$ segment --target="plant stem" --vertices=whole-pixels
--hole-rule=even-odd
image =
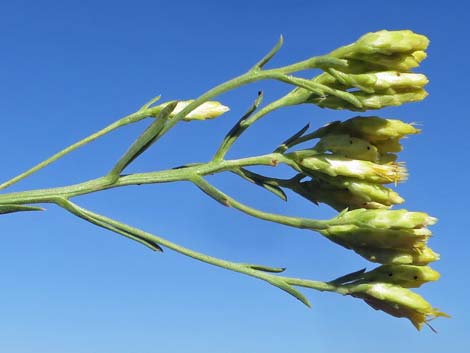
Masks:
[[[12,193],[0,194],[0,204],[23,204],[46,203],[54,202],[54,197],[70,198],[112,188],[133,185],[149,184],[189,180],[193,177],[199,175],[207,175],[227,171],[244,166],[257,165],[275,166],[279,163],[291,164],[292,162],[281,154],[277,153],[271,153],[269,154],[233,160],[213,161],[192,166],[155,172],[130,174],[122,176],[114,183],[110,184],[107,176],[68,186],[45,189],[38,189]]]
[[[293,217],[264,212],[251,207],[237,201],[224,193],[213,186],[200,176],[195,176],[190,180],[208,195],[223,205],[229,207],[234,207],[242,212],[257,218],[293,227],[303,229],[320,230],[328,226],[328,221],[317,220],[298,217]]]
[[[268,79],[278,79],[283,75],[290,73],[308,69],[317,68],[329,65],[342,65],[342,60],[328,56],[318,56],[291,65],[269,70],[253,69],[244,74],[223,83],[209,90],[191,103],[181,111],[172,119],[168,121],[155,138],[154,143],[177,123],[193,110],[208,100],[214,97],[236,88],[259,80]],[[113,123],[93,134],[69,146],[45,160],[26,171],[5,182],[0,185],[0,190],[4,189],[31,175],[67,154],[88,143],[120,127],[133,123],[150,116],[154,116],[162,109],[158,107],[149,108],[160,97],[157,97],[145,105],[136,112],[125,117]]]
[[[106,228],[119,233],[125,232],[151,244],[157,244],[194,259],[219,267],[263,280],[286,291],[301,301],[308,306],[310,305],[307,299],[299,292],[290,286],[292,285],[305,287],[321,291],[341,292],[341,287],[325,282],[286,277],[259,270],[266,266],[251,265],[233,262],[221,259],[204,254],[179,245],[160,237],[99,214],[83,208],[64,198],[57,198],[53,201],[58,205],[81,218],[92,222],[98,225],[107,224]],[[272,269],[268,266],[267,269]]]
[[[147,110],[138,111],[118,120],[102,129],[75,143],[69,146],[45,160],[26,171],[5,182],[0,185],[0,190],[4,189],[14,184],[38,171],[59,159],[69,153],[119,128],[129,124],[134,123],[145,118],[149,117],[152,112],[152,109],[145,109]]]

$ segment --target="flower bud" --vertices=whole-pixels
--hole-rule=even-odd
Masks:
[[[399,249],[390,249],[367,247],[356,247],[352,250],[369,261],[384,264],[402,264],[425,265],[429,264],[430,262],[439,261],[440,256],[427,246],[423,248]]]
[[[409,30],[402,30],[394,31],[380,30],[382,31],[368,33],[359,38],[354,44],[354,53],[372,54],[377,53],[387,55],[391,55],[397,53],[410,53],[419,50],[426,50],[429,44],[429,40],[426,36],[415,33]]]
[[[440,278],[440,273],[427,266],[405,265],[382,265],[371,271],[362,274],[360,282],[376,282],[389,283],[408,288],[415,288],[419,287],[423,284],[432,281],[436,281]]]
[[[338,224],[346,224],[367,225],[367,227],[386,229],[416,229],[435,224],[438,220],[423,212],[410,212],[404,209],[398,210],[363,210],[359,209],[352,211],[346,212],[340,215],[336,219]]]
[[[410,73],[402,73],[395,71],[386,71],[382,72],[378,72],[373,74],[368,74],[375,76],[376,81],[374,82],[373,87],[376,90],[385,90],[391,88],[401,88],[403,89],[408,88],[412,89],[424,87],[429,81],[426,76],[422,74]]]
[[[402,72],[408,72],[412,69],[418,67],[423,60],[428,56],[424,51],[417,51],[409,54],[395,54],[391,55],[373,54],[369,55],[357,54],[355,59],[346,59],[346,66],[338,67],[334,67],[335,69],[348,74],[362,74],[390,70]]]
[[[363,111],[371,109],[379,109],[390,106],[398,106],[410,102],[414,102],[423,100],[427,96],[427,92],[423,89],[412,89],[403,91],[379,93],[374,93],[370,94],[362,91],[349,92],[353,95],[361,102],[363,108],[359,108],[344,100],[335,96],[317,97],[310,98],[309,101],[323,108],[337,109],[341,110],[346,109],[353,111]]]
[[[432,233],[427,229],[376,229],[358,226],[351,224],[346,224],[342,225],[333,225],[319,231],[319,232],[327,237],[331,240],[347,248],[353,249],[366,247],[386,249],[421,249],[426,247],[426,241]],[[381,209],[374,209],[369,211],[383,210]]]
[[[354,297],[362,299],[369,305],[375,309],[383,311],[391,315],[399,318],[403,317],[409,319],[416,328],[420,330],[424,324],[433,319],[440,316],[449,317],[448,315],[433,307],[419,295],[408,289],[391,284],[383,283],[374,283],[372,284],[362,284],[350,286],[348,294]]]
[[[381,204],[385,207],[395,204],[400,204],[404,202],[404,199],[400,197],[398,193],[389,188],[383,186],[379,184],[370,183],[350,178],[333,177],[335,178],[328,178],[328,182],[337,187],[343,189],[345,188],[354,195],[366,201]],[[363,208],[369,208],[368,206]]]
[[[318,231],[332,241],[342,246],[353,250],[362,256],[374,262],[387,263],[417,264],[417,262],[423,263],[435,260],[437,256],[425,245],[432,232],[425,227],[435,223],[436,219],[422,212],[409,212],[405,210],[365,209],[357,209],[350,211],[342,212],[339,216],[328,222],[326,226]]]
[[[207,101],[196,108],[186,115],[183,120],[187,121],[196,120],[203,120],[212,119],[217,117],[221,115],[230,110],[229,107],[223,105],[219,102],[215,101]],[[172,112],[170,116],[172,117],[180,112],[195,100],[188,100],[186,101],[179,101],[175,108]],[[168,103],[164,103],[160,105],[163,109]]]
[[[392,139],[399,139],[410,134],[416,134],[421,131],[412,125],[396,119],[388,119],[372,116],[370,117],[355,117],[340,123],[335,129],[342,132],[347,132],[354,136],[360,137],[374,144],[380,141],[384,141]]]
[[[328,134],[321,139],[314,148],[316,150],[322,153],[328,151],[340,156],[350,158],[370,161],[375,163],[379,158],[379,154],[376,147],[367,141],[347,134]]]
[[[350,177],[374,183],[379,183],[383,184],[390,183],[394,183],[406,180],[407,174],[406,168],[401,164],[392,163],[383,165],[374,163],[369,161],[357,160],[334,155],[318,155],[296,160],[294,154],[294,159],[306,173],[322,173],[331,176],[343,176]]]
[[[333,88],[345,90],[351,88],[358,88],[368,93],[390,90],[406,90],[423,88],[429,81],[425,75],[413,73],[404,73],[396,71],[382,71],[357,74],[348,74],[336,70],[334,75],[325,73],[316,78],[315,81]]]
[[[347,208],[349,209],[368,208],[366,209],[387,208],[390,206],[377,202],[372,198],[359,194],[355,194],[346,188],[337,186],[322,180],[312,180],[310,181],[302,182],[293,188],[293,190],[302,196],[316,204],[321,203],[327,204],[336,210],[341,211]]]

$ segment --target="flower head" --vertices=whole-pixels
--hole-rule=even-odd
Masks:
[[[432,262],[440,260],[439,254],[434,252],[432,249],[426,246],[422,247],[394,248],[384,248],[368,246],[356,246],[352,249],[359,255],[372,262],[387,264],[404,264],[423,265],[427,265]]]
[[[309,101],[323,108],[338,109],[338,110],[347,109],[353,111],[362,111],[378,109],[391,106],[399,106],[405,103],[421,101],[428,95],[424,89],[418,88],[419,89],[414,89],[392,92],[385,91],[384,93],[371,93],[360,91],[351,92],[352,95],[361,102],[362,107],[357,107],[341,98],[335,96],[317,97],[312,97]]]
[[[351,178],[346,178],[336,177],[327,179],[330,183],[340,188],[349,190],[354,196],[360,197],[368,202],[372,202],[383,205],[381,208],[386,208],[394,204],[400,204],[404,202],[404,199],[399,196],[396,192],[391,189],[379,184],[371,183]]]
[[[398,71],[405,72],[417,66],[426,56],[425,51],[429,44],[428,38],[422,35],[414,33],[408,30],[396,31],[391,31],[383,30],[381,31],[366,34],[360,38],[354,43],[336,50],[331,53],[335,57],[352,60],[349,70],[357,73],[368,72],[359,70],[361,61],[376,66]]]
[[[407,179],[407,171],[403,164],[396,163],[382,164],[374,163],[369,161],[346,158],[341,156],[324,154],[303,158],[297,158],[295,154],[291,155],[308,176],[311,173],[322,173],[333,177],[338,176],[344,176],[375,183],[383,183],[381,184],[401,182]]]
[[[432,232],[426,227],[435,223],[436,219],[422,212],[409,212],[405,210],[370,209],[357,209],[355,210],[342,212],[339,216],[329,222],[326,227],[318,231],[332,241],[352,250],[371,261],[380,263],[419,264],[426,264],[439,258],[426,244]]]
[[[301,182],[291,186],[293,190],[302,196],[316,204],[321,203],[327,204],[338,211],[341,211],[347,208],[352,209],[365,208],[369,209],[384,208],[389,208],[391,204],[400,203],[404,201],[399,195],[390,189],[374,184],[370,184],[359,181],[343,182],[344,186],[339,183],[331,182],[338,178],[330,178],[328,179],[322,178]],[[370,190],[359,192],[361,188]],[[383,190],[378,189],[383,187]]]
[[[389,141],[392,139],[400,139],[411,134],[416,134],[421,131],[412,124],[406,123],[400,120],[392,119],[386,119],[374,116],[366,117],[359,116],[347,120],[335,126],[334,131],[351,133],[351,135],[360,137],[372,143]]]
[[[366,54],[372,54],[377,53],[386,55],[390,55],[398,53],[410,53],[422,50],[426,50],[429,44],[429,40],[426,36],[415,33],[409,30],[402,30],[394,31],[380,30],[382,31],[368,33],[359,38],[354,44],[355,52]]]
[[[429,321],[437,317],[449,317],[448,315],[431,306],[431,304],[425,300],[419,295],[406,288],[386,283],[373,283],[369,284],[350,285],[349,295],[362,299],[369,305],[375,309],[383,311],[393,316],[400,318],[406,318],[411,321],[414,326],[419,330]]]

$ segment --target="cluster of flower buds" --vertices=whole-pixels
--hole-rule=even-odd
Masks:
[[[340,211],[346,208],[352,209],[363,208],[373,209],[378,208],[386,208],[404,201],[396,192],[383,184],[396,183],[407,179],[406,169],[403,164],[396,162],[397,157],[396,152],[403,150],[399,140],[409,134],[415,134],[419,132],[414,126],[401,121],[376,117],[355,117],[345,121],[333,123],[330,128],[324,129],[325,133],[313,149],[296,152],[288,154],[297,164],[303,173],[314,178],[308,181],[300,182],[292,188],[298,193],[316,203],[323,202]]]
[[[369,261],[384,264],[369,272],[360,271],[340,278],[336,283],[342,285],[347,294],[363,300],[374,309],[383,311],[393,316],[408,318],[418,330],[436,316],[448,316],[434,308],[423,298],[409,289],[439,279],[439,273],[426,265],[439,259],[439,255],[426,245],[431,233],[427,227],[435,223],[436,219],[423,212],[410,212],[406,210],[390,210],[389,208],[404,201],[396,192],[384,185],[405,180],[408,174],[402,163],[397,163],[397,152],[403,150],[399,140],[407,135],[420,133],[413,125],[401,121],[376,117],[355,117],[343,122],[334,122],[319,130],[314,136],[320,140],[313,148],[285,154],[303,174],[291,180],[290,188],[315,203],[326,203],[341,212],[338,216],[315,229],[333,242],[352,250]],[[309,176],[311,180],[301,181],[300,176]]]
[[[350,99],[344,99],[344,95],[325,91],[323,95],[315,94],[304,88],[297,88],[287,95],[284,100],[285,105],[290,105],[306,103],[313,103],[321,107],[333,109],[346,109],[356,111],[361,111],[399,105],[409,102],[420,101],[428,95],[423,87],[429,82],[425,75],[409,72],[414,68],[418,67],[421,61],[426,58],[426,50],[429,43],[427,37],[408,30],[394,31],[383,30],[378,32],[369,33],[359,38],[356,42],[333,51],[330,56],[341,59],[342,65],[324,67],[324,73],[312,79],[312,85],[323,86],[339,91],[349,93]]]

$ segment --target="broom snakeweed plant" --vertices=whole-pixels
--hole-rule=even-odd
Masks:
[[[269,153],[230,160],[224,157],[241,135],[257,121],[275,110],[299,104],[313,104],[323,108],[365,111],[422,100],[427,94],[423,87],[428,83],[426,75],[410,72],[426,57],[427,37],[408,31],[382,31],[366,34],[353,43],[339,48],[325,55],[310,58],[290,65],[269,69],[264,68],[282,47],[282,37],[273,49],[248,71],[211,89],[194,100],[158,103],[160,97],[154,98],[136,111],[61,151],[23,173],[1,184],[0,190],[5,189],[80,147],[122,127],[148,118],[152,122],[104,176],[73,185],[0,194],[0,213],[44,210],[38,204],[54,204],[91,223],[136,241],[158,252],[167,248],[200,261],[263,280],[287,292],[309,307],[308,299],[299,291],[299,287],[338,293],[361,299],[374,308],[394,316],[408,318],[418,330],[436,316],[448,316],[434,308],[420,296],[409,289],[439,279],[439,274],[427,265],[440,257],[426,245],[431,233],[427,227],[435,223],[436,219],[424,213],[390,209],[393,205],[405,202],[400,195],[385,185],[406,180],[407,172],[403,163],[396,161],[401,148],[400,139],[420,131],[412,125],[399,120],[376,117],[355,117],[342,122],[336,121],[307,134],[307,125]],[[297,228],[315,231],[337,244],[381,265],[372,271],[360,270],[330,281],[318,281],[288,277],[280,274],[286,269],[255,264],[233,262],[206,255],[82,207],[72,200],[78,196],[124,186],[173,182],[177,181],[191,182],[210,197],[222,204],[257,218]],[[165,170],[126,174],[124,169],[179,122],[212,119],[230,110],[212,98],[254,82],[270,79],[293,85],[293,90],[284,96],[261,107],[263,96],[261,92],[246,113],[227,134],[209,162],[190,164]],[[324,202],[340,212],[328,221],[269,213],[246,205],[227,195],[207,181],[205,176],[230,171],[286,200],[285,190],[289,190],[317,204]],[[284,164],[292,168],[293,176],[287,180],[259,174],[249,170],[253,166],[274,166]],[[294,76],[298,71],[319,69],[323,72],[311,79]],[[318,140],[311,148],[292,150],[299,144]]]

